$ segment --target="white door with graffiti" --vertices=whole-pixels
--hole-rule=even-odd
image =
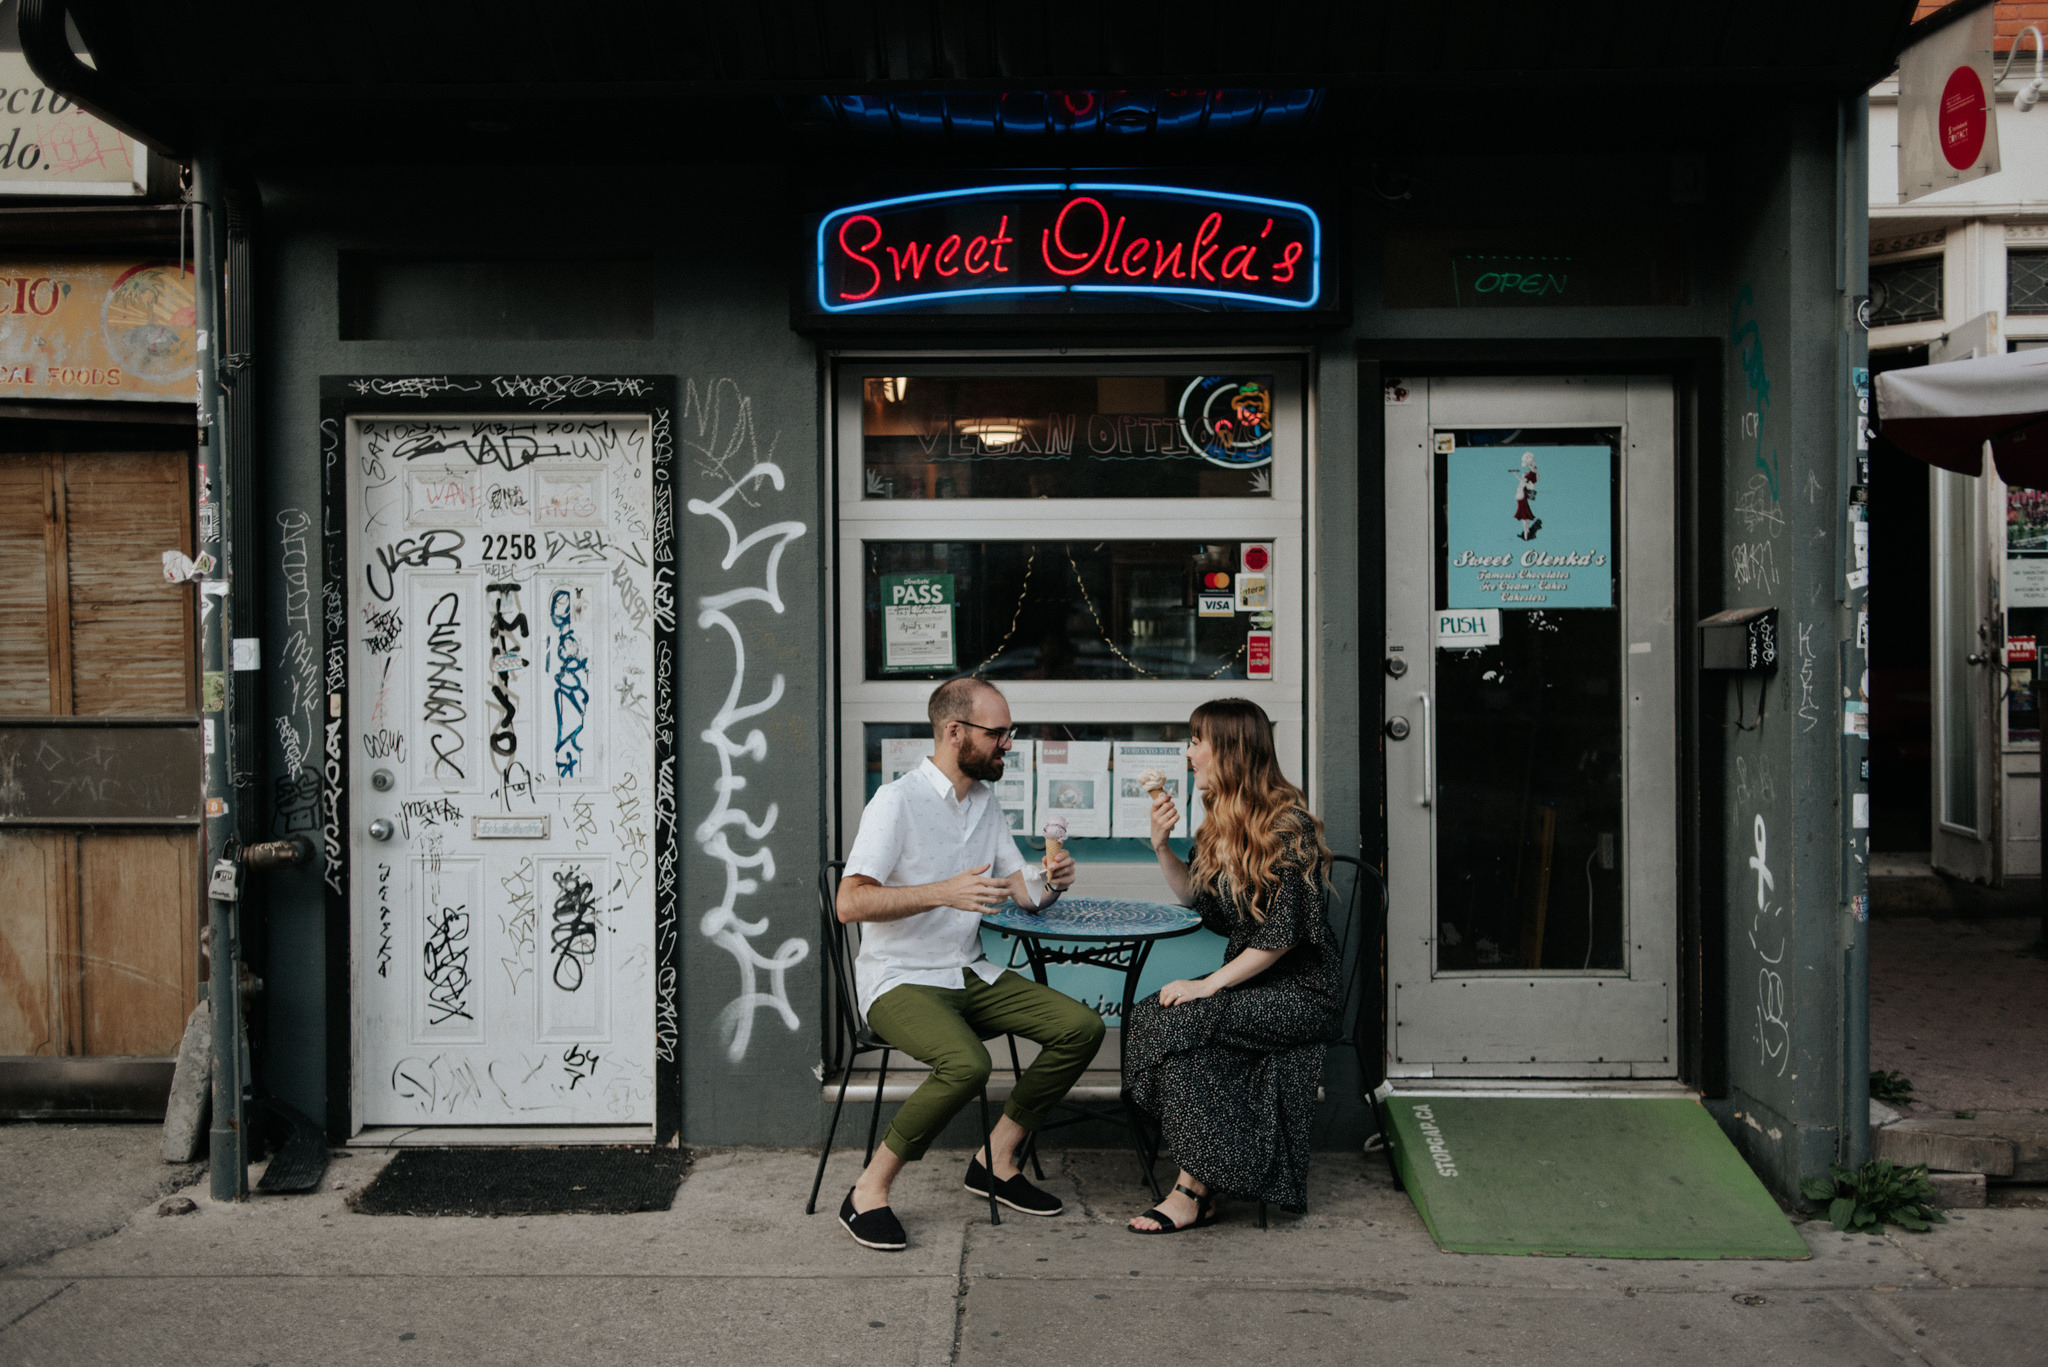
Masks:
[[[651,1124],[654,1118],[654,672],[649,421],[645,418],[355,418],[348,434],[348,688],[345,700],[353,926],[355,1122],[359,1126]]]

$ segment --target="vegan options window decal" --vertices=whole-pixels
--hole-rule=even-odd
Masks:
[[[1047,182],[938,191],[845,206],[822,215],[816,237],[816,308],[831,314],[912,306],[1005,310],[1039,304],[1050,309],[1078,307],[1082,296],[1143,296],[1195,308],[1312,309],[1322,300],[1322,220],[1310,206],[1289,200],[1166,186],[1096,182]]]

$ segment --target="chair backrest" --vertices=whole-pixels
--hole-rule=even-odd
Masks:
[[[1361,1073],[1377,1073],[1381,1054],[1379,1040],[1379,993],[1374,991],[1370,1011],[1359,999],[1359,985],[1369,972],[1376,975],[1389,902],[1386,884],[1376,868],[1351,855],[1333,856],[1328,911],[1337,936],[1342,968],[1342,993],[1340,1005],[1344,1036],[1338,1043],[1355,1049]]]
[[[850,1060],[860,1025],[852,963],[857,953],[853,926],[840,923],[836,910],[837,890],[845,869],[843,861],[833,860],[823,864],[818,875],[817,890],[820,919],[820,942],[826,948],[827,959],[825,1060],[830,1071],[836,1071]]]

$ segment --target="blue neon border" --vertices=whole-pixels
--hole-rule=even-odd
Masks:
[[[822,215],[817,229],[817,306],[828,314],[841,314],[927,302],[982,297],[1071,293],[1201,297],[1255,303],[1267,309],[1309,310],[1317,306],[1322,295],[1321,220],[1315,210],[1306,204],[1279,199],[1177,186],[1100,182],[1063,182],[993,185],[902,196],[835,208]],[[1311,261],[1314,287],[1309,299],[1300,303],[1229,290],[1119,285],[1056,285],[992,287],[942,291],[840,305],[827,303],[826,266],[826,228],[835,218],[904,205],[999,194],[1042,193],[1071,191],[1102,191],[1186,197],[1276,208],[1305,216],[1312,229]]]

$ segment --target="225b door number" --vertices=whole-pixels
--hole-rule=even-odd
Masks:
[[[513,560],[538,558],[536,536],[530,533],[516,534],[486,534],[481,537],[481,558],[485,560]]]

